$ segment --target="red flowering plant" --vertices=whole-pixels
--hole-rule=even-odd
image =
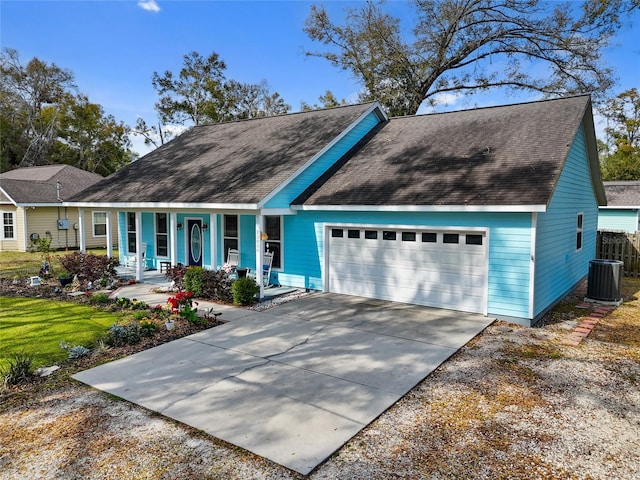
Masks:
[[[197,306],[199,304],[193,301],[193,292],[187,291],[177,291],[174,297],[168,297],[168,304],[170,305],[172,313],[178,314],[183,318],[192,323],[199,323],[200,319],[196,314],[197,308],[193,307],[194,302]]]

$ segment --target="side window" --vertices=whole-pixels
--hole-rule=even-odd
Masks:
[[[127,253],[132,254],[136,254],[136,225],[135,218],[136,216],[134,212],[126,212],[127,222]]]
[[[282,268],[282,259],[281,255],[282,251],[282,216],[265,216],[265,231],[268,235],[268,239],[265,244],[265,250],[273,253],[272,267],[277,269]]]
[[[155,213],[155,225],[156,233],[155,231],[156,241],[156,257],[168,257],[168,217],[167,213]]]
[[[581,250],[582,246],[583,238],[583,213],[578,213],[577,215],[576,234],[576,250]]]
[[[3,226],[2,233],[4,239],[15,239],[15,233],[14,226],[15,228],[14,213],[12,212],[3,212],[2,216]]]
[[[238,215],[223,215],[223,257],[226,261],[227,254],[229,249],[239,249],[239,220]]]
[[[92,216],[93,218],[93,237],[102,237],[106,236],[106,230],[107,212],[101,211],[94,211]]]

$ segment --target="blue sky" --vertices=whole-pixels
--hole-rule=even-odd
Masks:
[[[215,51],[227,65],[226,76],[237,81],[255,83],[266,80],[273,91],[277,91],[296,112],[303,101],[312,104],[329,88],[339,98],[355,99],[359,87],[349,73],[337,69],[321,58],[305,58],[304,51],[318,48],[302,30],[313,2],[293,0],[287,1],[166,1],[162,0],[80,1],[59,1],[3,0],[0,4],[0,45],[18,50],[23,64],[34,57],[73,71],[79,89],[118,120],[132,126],[139,115],[152,124],[156,117],[153,107],[157,97],[151,83],[152,72],[179,71],[186,53],[196,51],[205,56]],[[615,93],[640,85],[640,12],[635,11],[613,46],[605,53],[607,62],[614,69],[619,81]],[[441,111],[518,102],[537,98],[532,94],[505,97],[503,93],[493,92],[470,99],[458,99],[437,109]],[[343,9],[359,2],[324,1],[331,19],[343,17]],[[409,11],[406,1],[390,1],[387,6],[392,13],[405,17]],[[134,140],[134,151],[147,153],[141,140]]]

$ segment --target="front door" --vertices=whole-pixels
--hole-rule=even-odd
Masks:
[[[203,262],[202,255],[203,250],[202,227],[202,221],[198,219],[187,219],[188,237],[188,265],[193,266],[202,266]]]

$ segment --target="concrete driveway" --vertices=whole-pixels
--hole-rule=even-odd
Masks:
[[[262,312],[227,307],[220,309],[228,323],[74,375],[75,379],[194,427],[306,475],[400,398],[494,320],[483,316],[334,294],[312,294]]]

